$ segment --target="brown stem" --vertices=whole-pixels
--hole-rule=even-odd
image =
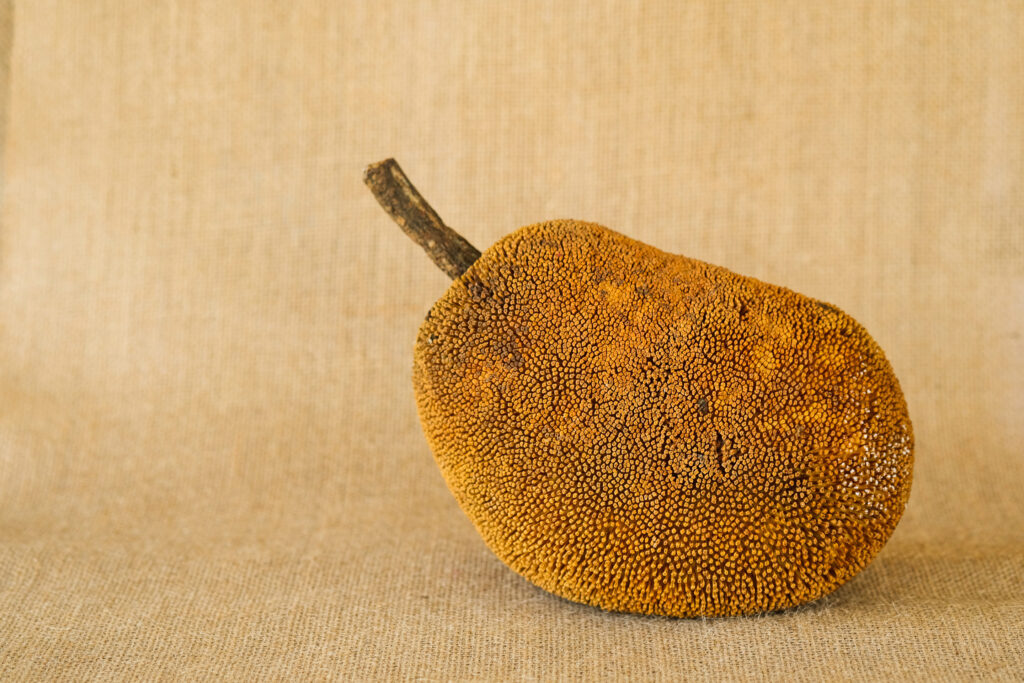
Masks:
[[[480,256],[480,252],[459,234],[445,224],[438,215],[411,183],[394,159],[387,159],[368,166],[364,173],[364,181],[381,205],[405,233],[423,248],[438,267],[453,279],[459,278]]]

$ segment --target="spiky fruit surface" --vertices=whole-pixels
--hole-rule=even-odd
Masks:
[[[798,605],[829,593],[867,565],[891,535],[907,503],[912,478],[912,429],[900,387],[880,348],[857,322],[833,306],[699,261],[666,253],[591,223],[555,221],[523,227],[495,244],[437,300],[419,333],[415,350],[414,385],[423,428],[450,489],[489,547],[512,569],[544,589],[569,599],[611,610],[679,616],[749,614]]]

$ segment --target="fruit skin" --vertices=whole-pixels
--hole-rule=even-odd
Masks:
[[[610,610],[684,617],[751,614],[795,606],[830,593],[867,565],[889,538],[906,505],[912,480],[913,430],[898,382],[880,348],[854,319],[830,305],[703,262],[663,252],[592,223],[553,221],[523,227],[494,244],[435,304],[420,329],[415,348],[414,385],[422,425],[450,490],[494,553],[512,569],[541,588],[571,600]]]

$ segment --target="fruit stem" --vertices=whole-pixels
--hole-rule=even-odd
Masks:
[[[459,278],[480,256],[480,252],[459,234],[445,224],[434,210],[416,189],[394,159],[389,159],[368,165],[364,172],[364,181],[381,205],[405,233],[422,247],[438,267],[453,279]]]

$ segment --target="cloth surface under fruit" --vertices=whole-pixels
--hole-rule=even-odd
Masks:
[[[425,679],[1018,679],[1024,676],[1024,183],[1024,4],[1016,2],[806,3],[619,3],[167,2],[163,3],[0,1],[1,220],[0,229],[0,679],[21,680],[420,678]],[[834,594],[802,609],[751,618],[678,620],[605,613],[553,597],[517,577],[489,552],[446,488],[418,423],[410,378],[415,330],[450,281],[393,225],[361,182],[363,165],[394,155],[445,220],[481,250],[520,225],[558,217],[593,221],[669,252],[686,254],[835,304],[859,320],[884,349],[905,391],[916,438],[915,478],[906,515],[874,564]]]

